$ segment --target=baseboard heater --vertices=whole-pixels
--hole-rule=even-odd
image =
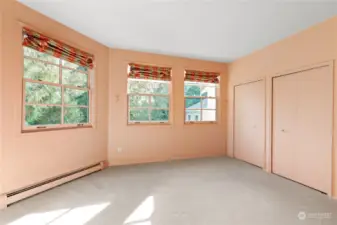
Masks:
[[[45,191],[66,183],[79,178],[85,176],[103,169],[104,168],[104,164],[105,163],[102,162],[95,164],[75,171],[53,178],[37,184],[17,190],[6,194],[5,197],[5,204],[8,205]]]

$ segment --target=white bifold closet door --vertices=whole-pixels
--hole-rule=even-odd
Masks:
[[[234,157],[260,167],[264,167],[265,149],[265,85],[264,81],[253,82],[236,86],[234,96]]]
[[[330,193],[331,187],[332,133],[333,93],[333,77],[330,66],[322,66],[274,78],[273,81],[273,125],[272,168],[273,172],[326,193]]]

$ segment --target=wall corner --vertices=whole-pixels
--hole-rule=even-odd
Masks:
[[[102,171],[103,170],[109,167],[110,165],[109,166],[109,162],[110,161],[106,160],[104,161],[103,161],[99,164],[101,164]]]

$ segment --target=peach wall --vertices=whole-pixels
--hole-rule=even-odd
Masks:
[[[12,0],[1,0],[0,5],[0,100],[1,106],[0,114],[0,195],[44,180],[100,161],[106,160],[108,152],[111,165],[115,165],[159,161],[183,158],[224,155],[226,146],[226,122],[227,68],[226,64],[158,55],[110,49]],[[21,133],[22,88],[22,77],[23,71],[21,37],[21,29],[23,23],[39,31],[79,48],[94,54],[96,58],[94,98],[94,128],[28,133]],[[128,62],[137,62],[168,66],[172,67],[173,78],[172,95],[172,120],[170,125],[144,126],[127,126],[126,81],[126,71]],[[184,91],[183,81],[184,69],[190,69],[221,72],[221,89],[217,124],[189,125],[184,125]],[[117,154],[117,147],[121,147],[123,151]]]
[[[266,125],[267,129],[266,140],[266,170],[270,172],[271,132],[271,79],[273,75],[288,70],[337,59],[337,17],[316,26],[236,61],[230,65],[227,78],[227,65],[220,63],[114,49],[110,49],[12,0],[0,0],[0,82],[0,149],[0,194],[11,191],[108,158],[110,165],[118,165],[197,157],[225,155],[226,151],[230,157],[233,153],[233,119],[233,85],[263,78],[266,82]],[[21,44],[21,22],[30,25],[40,31],[94,54],[96,58],[95,82],[94,129],[80,129],[21,134],[22,75],[23,71]],[[170,125],[127,125],[127,64],[133,62],[172,67],[172,120]],[[184,91],[183,78],[185,69],[189,69],[221,72],[220,106],[218,110],[218,124],[184,125]],[[334,149],[334,195],[337,196],[337,150]],[[337,98],[334,98],[335,115],[337,112]],[[334,131],[337,131],[336,119],[334,121]],[[117,152],[118,147],[122,148],[122,152]]]
[[[109,137],[108,152],[110,165],[116,165],[149,162],[162,161],[177,159],[199,157],[224,155],[226,147],[226,118],[227,68],[226,64],[216,63],[204,61],[160,55],[113,49],[110,52],[110,95],[109,105],[110,109],[109,118]],[[127,125],[127,67],[130,62],[172,67],[172,85],[171,96],[173,104],[171,112],[173,117],[170,125]],[[221,96],[220,98],[221,106],[218,111],[218,124],[204,124],[184,125],[184,70],[188,69],[221,72]],[[118,147],[122,148],[122,152],[117,152]]]
[[[1,32],[1,64],[0,90],[1,108],[0,112],[1,140],[1,151],[2,159],[0,163],[1,172],[0,181],[2,188],[0,192],[7,192],[30,185],[61,174],[102,161],[107,159],[108,105],[107,107],[108,97],[109,49],[102,45],[54,21],[12,0],[0,0],[0,11],[2,15]],[[23,64],[21,40],[21,22],[64,42],[94,54],[96,58],[94,98],[94,128],[77,129],[29,133],[21,133],[22,86]]]
[[[237,84],[243,83],[260,79],[266,80],[266,166],[265,170],[271,171],[271,109],[272,77],[280,73],[324,62],[330,62],[337,58],[337,16],[327,21],[295,35],[285,39],[268,47],[240,59],[230,64],[229,69],[228,94],[228,134],[227,155],[233,156],[233,86]],[[337,197],[337,171],[337,151],[335,146],[333,152],[334,167],[333,172],[334,181],[333,194]],[[337,98],[334,98],[334,115],[337,116]],[[334,134],[337,130],[337,120],[334,120]],[[334,91],[337,91],[336,79],[335,77]],[[337,68],[333,69],[336,75]],[[334,135],[334,143],[335,141],[336,135]]]
[[[3,161],[2,142],[2,129],[0,129],[0,210],[2,206],[1,194],[3,191],[3,182],[2,184],[4,174],[3,171]],[[2,62],[2,48],[3,50],[2,41],[2,20],[3,14],[2,16],[2,11],[0,10],[0,88],[2,85],[2,67],[3,69]],[[2,113],[0,109],[0,127],[2,127]],[[0,105],[2,105],[2,95],[0,90]],[[0,9],[2,8],[4,3],[2,2],[0,2]]]

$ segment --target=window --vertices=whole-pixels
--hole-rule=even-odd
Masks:
[[[169,123],[170,114],[170,98],[169,94],[170,76],[170,68],[164,68],[168,76],[158,76],[162,73],[152,73],[163,68],[157,67],[153,67],[145,66],[137,64],[130,64],[129,70],[128,87],[128,124],[153,123]],[[140,70],[140,68],[146,68],[152,68],[147,71],[143,70]]]
[[[90,67],[71,62],[61,58],[52,56],[52,54],[35,50],[34,47],[24,42],[23,46],[24,60],[23,91],[24,95],[23,104],[23,130],[33,130],[49,128],[75,127],[82,127],[90,124]],[[34,41],[33,38],[27,41]],[[32,38],[30,36],[24,38]]]
[[[184,92],[185,94],[185,123],[192,123],[215,122],[217,119],[217,115],[216,111],[217,103],[217,91],[219,80],[218,78],[219,74],[215,73],[207,73],[195,71],[189,71],[189,75],[186,71],[185,78]]]

